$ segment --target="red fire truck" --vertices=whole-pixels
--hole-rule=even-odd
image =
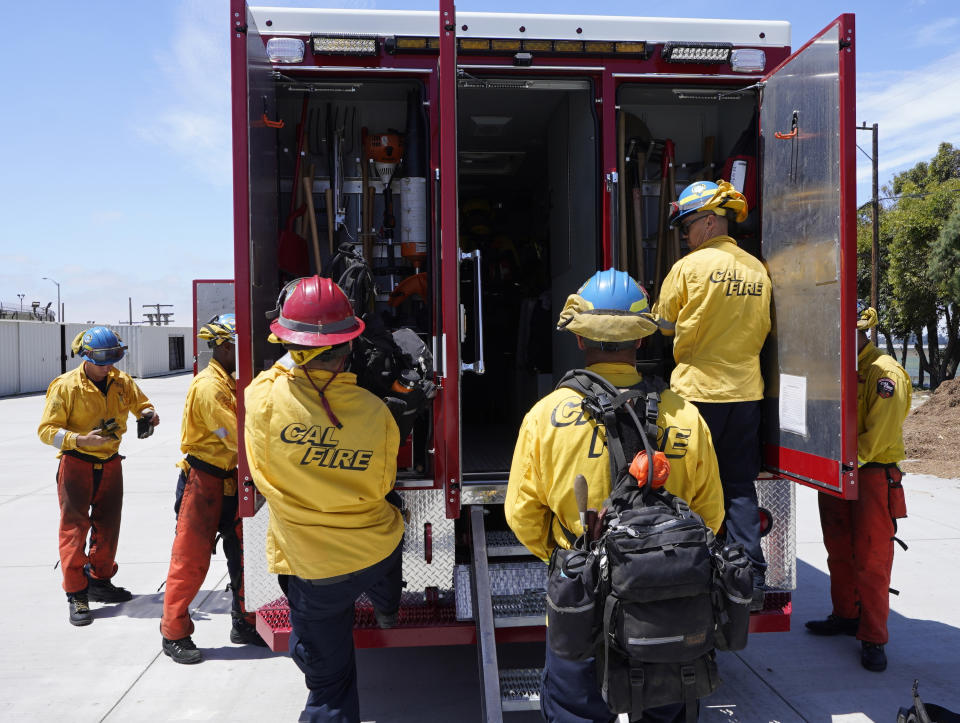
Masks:
[[[502,507],[516,432],[525,411],[580,359],[572,339],[553,330],[564,299],[598,268],[628,269],[655,296],[666,270],[683,252],[680,239],[665,223],[665,208],[691,180],[727,177],[747,195],[752,212],[735,233],[743,246],[765,261],[773,281],[774,326],[765,351],[764,472],[757,486],[769,532],[764,541],[771,592],[751,625],[754,631],[787,630],[795,578],[794,497],[798,483],[848,498],[856,497],[854,48],[854,17],[843,14],[794,54],[787,22],[455,12],[452,0],[441,0],[438,12],[257,8],[232,0],[230,20],[235,209],[235,307],[238,325],[238,387],[243,388],[283,352],[267,342],[267,319],[285,280],[326,270],[334,251],[347,243],[367,260],[376,283],[376,312],[390,330],[411,329],[432,353],[431,375],[440,390],[431,412],[402,448],[397,485],[411,511],[404,547],[405,590],[399,627],[380,631],[363,599],[357,605],[355,636],[357,646],[478,645],[486,715],[537,705],[535,673],[498,670],[495,642],[543,640],[545,565],[525,555],[505,524]],[[262,561],[267,514],[240,454],[241,505],[245,518],[247,601],[260,608],[257,627],[274,648],[284,648],[289,630],[285,601]],[[638,362],[643,371],[668,375],[672,361],[667,343],[654,336]]]

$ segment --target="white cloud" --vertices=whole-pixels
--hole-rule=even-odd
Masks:
[[[955,34],[949,31],[960,23],[960,18],[953,17],[939,19],[935,22],[921,27],[914,31],[912,39],[914,46],[921,47],[944,45],[953,45],[955,42]]]
[[[222,186],[231,184],[232,174],[229,59],[228,34],[224,29],[227,7],[225,2],[205,2],[201,0],[184,0],[178,8],[170,45],[158,53],[154,60],[166,82],[158,91],[159,101],[164,106],[159,110],[151,109],[149,120],[142,122],[139,132],[144,139],[163,146],[180,155],[197,171],[215,185]]]
[[[887,183],[893,174],[932,158],[941,142],[950,142],[960,147],[960,76],[953,71],[960,62],[960,51],[956,51],[913,71],[858,75],[857,122],[879,123],[879,173],[881,184]],[[868,160],[858,159],[858,184],[869,184],[871,168]],[[865,141],[867,134],[859,134],[858,141]],[[863,200],[862,188],[859,197]]]

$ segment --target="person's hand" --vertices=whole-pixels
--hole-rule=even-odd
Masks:
[[[144,411],[142,416],[137,421],[137,435],[139,439],[144,439],[152,435],[155,427],[159,422],[159,415],[153,410],[148,409]]]
[[[76,442],[76,446],[79,448],[90,448],[104,445],[111,441],[111,438],[105,437],[93,432],[87,434],[78,436]]]

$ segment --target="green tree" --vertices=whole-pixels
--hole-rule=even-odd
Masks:
[[[960,341],[958,337],[958,303],[960,299],[950,282],[947,269],[957,272],[958,265],[949,266],[952,251],[958,252],[956,240],[951,246],[949,233],[946,241],[939,240],[949,225],[945,223],[960,203],[960,151],[943,142],[930,163],[921,163],[893,178],[892,187],[883,189],[888,196],[892,192],[899,196],[883,214],[880,227],[881,243],[886,249],[888,263],[885,272],[890,294],[885,323],[896,336],[914,335],[922,375],[929,374],[932,388],[955,375],[960,357]],[[947,345],[942,349],[938,340],[942,328],[947,332]],[[921,343],[924,331],[927,336],[926,347]]]

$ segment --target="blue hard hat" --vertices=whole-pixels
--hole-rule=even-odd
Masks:
[[[643,287],[626,272],[612,269],[597,272],[584,283],[577,293],[595,309],[611,310],[636,313],[649,311],[649,302],[647,294]]]
[[[123,358],[127,347],[116,333],[107,327],[103,326],[94,326],[82,332],[75,339],[72,345],[72,352],[84,360],[98,366],[105,366],[115,364]]]
[[[732,218],[738,222],[746,220],[748,210],[745,197],[728,182],[721,180],[717,183],[709,181],[697,181],[687,186],[681,193],[677,201],[670,203],[669,224],[673,229],[686,218],[702,211],[713,211],[716,215],[727,216],[728,210],[732,212]]]

